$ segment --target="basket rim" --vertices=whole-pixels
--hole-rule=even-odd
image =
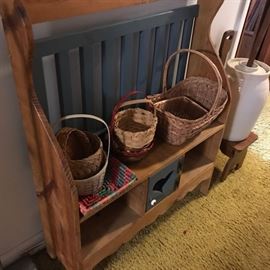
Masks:
[[[91,157],[97,154],[100,150],[101,149],[103,148],[103,144],[101,139],[96,134],[87,131],[83,131],[87,134],[88,134],[92,133],[90,134],[93,135],[98,139],[99,143],[99,148],[92,154],[82,159],[70,159],[68,155],[66,155],[68,159],[69,160],[74,162],[78,162],[85,161],[89,159],[89,157]]]
[[[100,176],[101,174],[105,173],[108,165],[108,162],[107,155],[103,149],[103,155],[105,160],[106,160],[103,166],[98,173],[90,177],[83,179],[74,179],[72,180],[76,183],[85,183],[89,181],[95,180],[95,178]]]
[[[187,49],[178,48],[174,53],[170,55],[165,65],[163,73],[162,92],[163,94],[167,92],[167,83],[168,73],[169,67],[173,59],[178,55],[182,53],[188,53],[188,56],[190,56],[190,53],[194,54],[205,60],[210,66],[214,72],[216,77],[218,86],[217,87],[217,91],[216,96],[212,105],[208,113],[210,115],[212,115],[214,111],[216,111],[218,107],[218,99],[221,94],[223,89],[222,84],[223,86],[221,75],[217,67],[212,61],[211,59],[204,54],[197,50],[186,48]]]
[[[122,130],[121,131],[127,134],[144,134],[150,131],[151,130],[156,128],[158,121],[158,117],[151,112],[144,109],[138,108],[130,108],[122,111],[120,111],[115,114],[115,117],[114,124],[115,122],[114,129]],[[121,118],[121,114],[123,114],[127,111],[130,111],[128,110],[133,111],[143,111],[147,113],[147,114],[152,116],[153,121],[152,125],[147,128],[146,130],[142,131],[135,132],[129,131],[124,130],[119,127],[119,122]]]
[[[172,118],[176,120],[180,120],[180,118],[182,122],[191,123],[200,122],[204,120],[205,119],[207,119],[212,116],[216,114],[216,111],[218,111],[226,105],[228,101],[228,95],[222,105],[219,106],[215,108],[215,109],[212,113],[212,114],[207,113],[201,117],[193,120],[182,118],[178,117],[167,111],[164,111],[158,108],[156,108],[157,112],[167,115],[167,117]]]
[[[114,152],[116,152],[116,153],[128,158],[130,158],[135,157],[133,158],[139,157],[146,154],[146,153],[152,149],[154,145],[154,141],[152,141],[152,142],[145,146],[141,149],[137,151],[122,150],[118,148],[119,149],[114,148]]]

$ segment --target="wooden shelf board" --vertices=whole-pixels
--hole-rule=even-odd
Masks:
[[[122,193],[106,202],[105,204],[101,205],[93,211],[84,216],[80,218],[80,223],[84,222],[95,214],[103,209],[107,206],[123,196],[132,189],[148,179],[152,175],[166,166],[176,159],[182,156],[187,152],[208,138],[215,134],[225,126],[216,121],[206,129],[202,131],[199,135],[180,146],[174,146],[161,141],[158,141],[154,147],[148,155],[141,161],[137,163],[129,165],[129,168],[134,171],[137,176],[138,180],[136,181],[124,191]],[[199,159],[198,162],[207,162],[208,160],[204,160]],[[195,174],[200,173],[200,171],[199,170],[192,172]],[[198,157],[195,158],[198,159]]]
[[[81,225],[82,258],[90,257],[97,252],[105,247],[109,243],[119,236],[130,227],[131,227],[134,221],[139,218],[138,214],[130,208],[128,206],[124,200],[120,199],[109,206],[99,213],[89,219]]]
[[[123,197],[116,200],[101,211],[90,218],[81,224],[82,246],[82,256],[86,262],[97,259],[94,256],[103,257],[99,253],[106,249],[110,250],[109,243],[121,238],[129,231],[138,231],[140,226],[140,217],[135,211],[128,207]],[[148,177],[160,170],[168,164],[178,158],[182,156],[195,147],[222,129],[224,125],[216,122],[193,139],[185,143],[181,146],[173,146],[163,142],[158,142],[154,148],[143,161],[128,166],[136,173],[138,179],[131,188],[133,188],[148,179]],[[211,177],[212,170],[214,166],[212,162],[201,154],[194,150],[187,154],[184,167],[180,182],[179,188],[169,196],[171,201],[182,198],[208,177]],[[163,201],[158,205],[162,208]],[[167,205],[167,198],[163,202]],[[131,189],[128,189],[122,196]]]
[[[207,163],[207,164],[200,166],[201,177],[187,178],[189,174],[188,170],[184,173],[184,177],[191,180],[191,185],[185,185],[185,188],[180,187],[177,189],[154,207],[141,216],[137,214],[125,204],[122,199],[113,203],[95,216],[90,219],[82,225],[82,254],[83,264],[88,267],[91,265],[95,265],[101,261],[101,260],[115,252],[122,244],[128,241],[142,229],[146,226],[154,222],[158,217],[166,212],[171,206],[176,201],[184,198],[187,193],[191,191],[207,178],[211,176],[213,169],[213,163]],[[200,161],[197,165],[205,163],[206,159]]]
[[[172,205],[174,201],[184,198],[187,193],[190,192],[205,180],[211,177],[214,166],[215,164],[195,151],[187,155],[184,170],[181,177],[179,188],[142,216],[138,215],[135,211],[128,207],[125,197],[121,198],[110,205],[94,216],[89,219],[81,225],[82,251],[82,257],[85,265],[93,264],[94,265],[107,256],[111,254],[121,246],[125,242],[129,240],[139,231],[145,226],[145,220],[147,220],[147,224],[151,224],[158,216],[166,212],[168,208]]]
[[[173,146],[161,141],[157,142],[155,146],[149,154],[140,162],[128,166],[134,171],[138,178],[137,185],[146,180],[152,175],[159,171],[178,158],[179,158],[198,145],[224,128],[224,124],[222,124],[216,121],[211,125],[194,138],[188,141],[180,146]]]
[[[111,204],[118,199],[124,195],[136,186],[137,186],[136,184],[137,180],[136,180],[126,188],[125,189],[124,191],[111,198],[105,202],[101,204],[93,210],[89,212],[85,215],[80,218],[80,223],[82,223],[84,222],[88,219],[94,215],[98,212],[105,208],[107,206]]]

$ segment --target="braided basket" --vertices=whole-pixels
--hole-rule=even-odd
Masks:
[[[127,96],[120,100],[113,110],[111,125],[111,129],[113,137],[113,148],[114,152],[118,155],[120,159],[131,162],[132,161],[138,161],[142,159],[150,150],[152,148],[158,119],[157,120],[156,111],[151,101],[146,99],[140,99],[136,100],[126,101],[129,97],[136,95],[140,92],[134,91],[128,94]],[[146,103],[152,105],[154,112],[139,108],[131,108],[119,111],[122,107]]]
[[[157,121],[156,111],[154,107],[154,113],[140,108],[131,108],[120,111],[118,110],[124,107],[134,105],[146,103],[151,104],[153,103],[149,100],[145,99],[141,99],[122,102],[129,97],[137,94],[137,91],[133,91],[116,105],[114,109],[112,118],[111,127],[113,130],[115,135],[124,147],[133,150],[138,150],[148,145],[153,141],[155,134],[158,119]]]
[[[56,136],[59,143],[64,153],[68,160],[69,165],[74,179],[84,179],[91,176],[95,175],[100,169],[103,159],[103,147],[102,142],[98,136],[94,134],[88,132],[84,132],[75,128],[65,127],[58,132]]]
[[[63,149],[63,151],[68,160],[79,195],[83,196],[96,193],[99,191],[103,184],[106,171],[108,163],[110,151],[110,133],[109,128],[106,123],[100,118],[93,115],[83,114],[75,114],[66,116],[60,119],[60,121],[79,118],[92,119],[96,120],[104,124],[108,133],[108,144],[107,155],[103,149],[101,140],[95,135],[88,132],[83,132],[75,129],[69,128],[63,128],[57,135],[58,140],[60,145]],[[93,151],[93,154],[85,158],[77,160],[73,160],[72,158],[80,158],[82,153],[85,154],[89,149]],[[74,146],[74,140],[76,140],[76,149]],[[69,135],[74,134],[76,135],[73,138]],[[65,136],[68,132],[69,136]],[[66,141],[65,138],[69,138]],[[82,147],[79,150],[80,145]],[[86,146],[86,149],[83,148]]]
[[[159,121],[158,124],[158,134],[167,142],[173,145],[180,145],[186,141],[199,133],[215,120],[223,110],[227,102],[228,98],[227,92],[222,87],[222,78],[217,68],[211,60],[203,54],[197,51],[189,49],[179,49],[169,57],[164,69],[163,80],[163,93],[148,97],[154,103],[157,113]],[[218,82],[216,82],[204,77],[189,77],[172,88],[167,91],[167,77],[169,65],[175,56],[184,52],[193,53],[199,56],[209,64],[215,73]]]

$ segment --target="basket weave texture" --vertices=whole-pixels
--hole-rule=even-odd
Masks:
[[[103,146],[101,141],[98,136],[89,132],[84,132],[80,130],[73,128],[68,127],[64,127],[58,132],[56,136],[59,143],[68,160],[69,165],[74,179],[78,180],[93,176],[99,171],[102,164],[103,158]]]
[[[163,80],[163,93],[148,97],[153,101],[157,110],[158,120],[158,134],[167,142],[174,145],[180,145],[200,132],[213,122],[223,110],[227,102],[228,98],[227,92],[222,87],[222,81],[221,76],[217,68],[211,60],[199,52],[187,49],[180,49],[173,54],[168,60],[165,66]],[[206,60],[215,72],[218,81],[216,82],[204,77],[190,77],[182,81],[168,91],[166,86],[167,82],[167,76],[169,65],[173,58],[178,54],[183,52],[192,52]]]
[[[86,196],[79,197],[79,204],[80,212],[84,215],[99,208],[100,206],[108,203],[113,200],[117,197],[133,184],[137,179],[136,174],[132,171],[125,165],[116,159],[110,156],[107,172],[106,172],[104,184],[98,193]]]
[[[115,107],[113,112],[111,124],[111,128],[113,139],[113,147],[114,151],[120,159],[130,162],[141,160],[149,151],[152,148],[156,130],[158,119],[156,115],[156,111],[151,101],[146,99],[141,99],[126,101],[129,97],[139,94],[139,91],[131,91],[126,97],[122,98],[119,102]],[[124,107],[134,105],[146,103],[152,105],[154,112],[145,109],[137,108],[131,108],[119,110]]]
[[[94,119],[104,124],[108,133],[108,146],[107,155],[104,150],[102,142],[98,136],[89,132],[67,127],[61,129],[56,136],[63,151],[68,161],[74,180],[74,184],[76,185],[79,195],[83,196],[97,193],[103,185],[109,158],[110,150],[110,132],[106,122],[97,116],[85,114],[75,114],[66,116],[60,119],[60,121],[79,118]]]

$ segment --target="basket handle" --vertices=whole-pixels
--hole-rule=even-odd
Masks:
[[[133,100],[128,101],[129,98],[138,94],[138,93],[142,93],[144,94],[146,93],[142,91],[132,90],[134,91],[130,91],[126,96],[122,97],[118,103],[115,106],[112,113],[111,123],[110,124],[111,132],[112,132],[115,122],[114,120],[116,115],[120,108],[131,105],[140,104],[145,103],[152,104],[152,105],[154,112],[155,117],[156,115],[156,109],[152,101],[147,99],[143,99]]]
[[[154,106],[152,101],[148,99],[137,99],[139,100],[135,100],[127,101],[121,104],[118,108],[118,110],[121,108],[132,105],[138,104],[142,104],[147,103],[153,105],[154,114],[156,117],[156,110],[155,106]]]
[[[88,114],[71,114],[73,115],[68,115],[61,118],[59,118],[61,119],[52,126],[54,126],[60,122],[65,121],[63,120],[75,119],[82,118],[87,119],[91,119],[96,120],[102,123],[106,128],[108,135],[108,144],[107,153],[106,162],[104,166],[108,164],[109,156],[111,148],[111,142],[110,131],[108,126],[106,122],[102,119],[96,116]]]
[[[179,49],[171,55],[168,59],[166,63],[164,68],[163,79],[163,86],[162,90],[163,94],[167,92],[167,84],[168,70],[172,60],[173,60],[174,57],[182,53],[186,52],[190,54],[191,53],[195,54],[199,56],[203,59],[210,65],[214,72],[216,76],[218,85],[218,89],[215,100],[209,112],[210,115],[218,105],[218,99],[222,92],[222,78],[218,69],[214,63],[205,55],[198,51],[190,49]]]

